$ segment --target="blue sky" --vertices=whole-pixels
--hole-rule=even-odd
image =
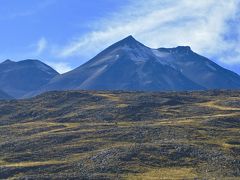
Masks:
[[[138,40],[149,46],[154,48],[163,47],[174,47],[180,45],[190,45],[194,51],[206,56],[225,67],[240,73],[240,0],[234,0],[140,0],[86,0],[88,1],[79,0],[0,0],[1,5],[0,10],[1,15],[0,20],[0,61],[7,59],[11,59],[16,61],[26,59],[39,59],[49,64],[62,73],[76,67],[90,59],[103,49],[115,42],[131,34]]]

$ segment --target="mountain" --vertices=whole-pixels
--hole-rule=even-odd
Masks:
[[[47,84],[50,80],[58,74],[55,70],[40,61],[36,60],[25,60],[17,62],[16,62],[9,60],[7,60],[2,63],[0,63],[0,88],[11,96],[17,98],[21,98],[28,93],[40,89],[43,85]]]
[[[187,47],[167,48],[159,48],[158,50],[154,50],[156,56],[158,56],[164,62],[179,70],[184,76],[196,83],[199,84],[207,89],[240,89],[240,76],[233,72],[223,68],[210,60],[193,52],[190,47],[186,46]]]
[[[26,78],[33,77],[41,83],[34,87],[30,93],[20,92],[17,93],[21,95],[25,94],[24,97],[28,97],[48,91],[57,90],[76,90],[80,89],[85,90],[117,90],[140,91],[183,91],[219,89],[240,89],[240,76],[233,72],[223,68],[210,60],[192,51],[191,47],[185,46],[179,46],[175,48],[165,48],[153,49],[146,46],[136,40],[131,36],[129,36],[107,48],[89,61],[77,68],[64,74],[59,75],[49,67],[47,67],[38,61],[33,61],[41,64],[36,66],[43,74],[35,76],[31,76],[27,75]],[[8,88],[3,90],[11,95],[16,94],[11,92],[19,88],[13,88],[10,92]],[[9,64],[14,64],[15,62],[8,61],[1,64],[5,65]],[[32,72],[37,72],[31,68],[28,69]],[[16,81],[14,76],[11,81]],[[30,84],[25,82],[22,84]],[[27,89],[28,92],[32,89]],[[11,78],[6,78],[7,80]]]
[[[178,69],[164,61],[162,57],[160,57],[161,52],[147,47],[134,39],[132,36],[130,36],[114,44],[103,51],[95,57],[86,63],[70,72],[55,77],[44,87],[43,91],[56,90],[81,89],[90,90],[132,90],[155,91],[165,91],[200,90],[205,89],[202,85],[195,82],[188,78]]]
[[[12,97],[6,93],[4,91],[0,90],[0,100],[1,100],[5,99],[3,100],[8,99],[12,99]]]

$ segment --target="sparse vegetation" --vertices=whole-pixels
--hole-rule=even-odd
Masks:
[[[240,104],[239,91],[218,91],[171,93],[116,92],[67,91],[69,92],[50,92],[28,100],[22,100],[0,101],[0,180],[9,178],[16,179],[80,179],[195,179],[240,179]]]

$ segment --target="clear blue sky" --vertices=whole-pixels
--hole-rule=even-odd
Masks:
[[[131,34],[137,39],[147,45],[154,48],[161,47],[174,47],[180,45],[190,45],[193,50],[208,57],[218,63],[239,73],[240,73],[240,38],[239,15],[240,13],[239,0],[210,0],[206,1],[198,0],[119,0],[41,0],[0,0],[1,5],[0,10],[1,15],[0,20],[0,62],[6,59],[11,59],[16,61],[30,58],[39,59],[51,65],[59,71],[64,72],[78,66],[86,61],[111,44]]]

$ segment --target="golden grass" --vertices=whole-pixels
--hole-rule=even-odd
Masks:
[[[120,98],[116,96],[113,94],[97,94],[95,95],[100,96],[108,99],[112,101],[116,101],[116,102],[120,101]]]
[[[42,136],[51,134],[52,133],[54,134],[59,132],[62,131],[69,129],[70,129],[74,128],[79,127],[79,123],[55,123],[59,125],[65,126],[65,127],[53,129],[54,130],[50,130],[37,133],[31,136],[33,138]]]
[[[225,100],[220,99],[204,103],[193,103],[193,113],[188,110],[181,113],[182,107],[161,107],[160,113],[156,107],[149,112],[157,112],[161,115],[170,115],[168,116],[158,116],[154,119],[146,114],[146,116],[143,121],[126,121],[120,112],[112,122],[91,120],[90,118],[79,123],[58,123],[55,118],[48,118],[38,121],[23,123],[16,122],[16,124],[1,126],[2,133],[9,132],[1,138],[0,136],[0,142],[7,143],[9,138],[12,142],[23,141],[15,145],[26,144],[26,148],[20,152],[7,152],[6,149],[0,158],[0,168],[3,167],[15,168],[20,167],[35,167],[49,165],[61,166],[63,164],[73,165],[77,162],[82,161],[90,168],[92,164],[91,158],[103,152],[116,152],[112,149],[132,149],[134,153],[135,148],[158,147],[176,143],[179,145],[184,145],[198,147],[204,145],[215,148],[228,154],[231,147],[239,147],[239,144],[228,144],[229,140],[236,139],[239,137],[240,128],[224,128],[224,126],[214,127],[206,124],[216,118],[225,120],[226,117],[240,117],[240,112],[232,110],[240,110],[240,108],[233,108],[216,104]],[[183,160],[193,166],[187,168],[184,164],[181,168],[181,163],[178,164],[179,167],[170,167],[161,162],[170,161],[171,152],[169,149],[169,157],[157,154],[158,151],[142,151],[140,148],[140,153],[125,164],[123,163],[125,169],[135,170],[126,172],[139,172],[119,175],[126,179],[140,180],[159,179],[193,179],[202,177],[201,171],[196,171],[196,165],[191,163],[195,160],[185,156]],[[47,156],[43,159],[33,159],[28,162],[11,163],[6,161],[13,155],[13,159],[29,156],[27,150],[28,146],[27,142],[29,139],[31,143],[40,139],[58,137],[59,134],[60,139],[66,135],[76,135],[76,138],[70,139],[61,143],[57,142],[52,146],[47,145],[42,152],[37,152],[33,147],[33,152],[29,152],[30,156],[32,153],[41,154],[52,152],[68,152],[63,156],[60,154],[53,157]],[[106,98],[112,106],[119,108],[126,108],[132,102],[126,102],[115,94],[104,94],[98,93],[97,95]],[[166,127],[167,129],[162,138],[157,139],[149,137],[150,132],[156,133],[158,127]],[[92,102],[83,107],[79,106],[79,113],[82,110],[91,110],[106,106]],[[147,128],[148,133],[143,132],[141,137],[137,132],[133,140],[131,133],[140,131],[139,127]],[[136,157],[143,157],[149,160],[155,159],[160,161],[154,161],[151,165],[142,163],[141,159]],[[73,112],[60,116],[65,118],[77,116],[76,107]],[[122,133],[126,138],[116,140],[117,135]],[[191,134],[187,131],[183,138],[182,135],[188,127],[192,129]],[[108,172],[105,176],[115,178],[115,174]],[[212,114],[206,114],[204,109],[211,109]],[[119,151],[116,157],[125,153],[125,151]],[[198,105],[200,108],[199,112],[195,113],[194,112]],[[210,178],[215,176],[214,172],[209,174]],[[11,177],[20,177],[21,173]],[[180,139],[176,138],[180,132],[181,134]],[[84,149],[78,152],[78,147]],[[159,168],[159,164],[154,163],[161,163],[162,168]],[[28,121],[34,120],[30,118],[25,120]],[[93,147],[85,150],[84,147],[89,147]],[[197,167],[201,167],[198,161]],[[200,111],[203,114],[197,115]],[[112,129],[117,129],[114,133]],[[104,175],[103,172],[98,175]],[[111,131],[103,131],[111,129]],[[49,139],[46,139],[47,144]],[[179,118],[177,114],[181,115]],[[31,131],[30,135],[27,134]]]
[[[98,154],[99,153],[106,151],[112,148],[126,147],[130,147],[134,145],[133,143],[125,142],[110,142],[112,143],[107,142],[109,143],[105,145],[99,149],[87,152],[72,154],[66,158],[66,162],[76,162],[82,159],[89,157],[91,157]],[[101,139],[99,139],[99,142],[104,141]]]
[[[126,179],[131,180],[173,180],[188,179],[192,179],[197,178],[197,175],[195,173],[193,168],[159,168],[161,169],[156,169],[150,170],[146,172],[142,173],[134,174],[127,175]]]
[[[204,107],[206,107],[215,108],[219,110],[240,110],[240,108],[229,107],[227,106],[218,105],[219,102],[222,102],[220,100],[218,101],[213,101],[202,103],[197,104]]]
[[[116,107],[119,108],[123,108],[128,107],[128,104],[122,104],[124,103],[120,104],[117,104]]]
[[[131,122],[127,122],[121,121],[123,122],[118,122],[115,124],[119,127],[124,127],[135,126],[136,123]]]
[[[0,167],[31,167],[40,166],[49,165],[64,164],[65,162],[66,161],[62,161],[50,160],[52,161],[48,161],[34,162],[25,162],[13,163],[3,162],[5,161],[0,161]]]
[[[196,121],[189,119],[185,119],[183,120],[174,120],[162,121],[151,124],[154,126],[161,125],[184,125],[196,123]]]
[[[92,110],[99,109],[104,107],[104,105],[89,105],[81,108],[84,110]]]
[[[207,134],[202,134],[202,137],[204,137],[208,140],[204,140],[200,141],[203,142],[207,144],[212,144],[217,145],[219,146],[225,150],[229,150],[229,148],[235,147],[239,147],[240,145],[231,144],[227,143],[229,139],[228,137],[224,137],[218,138],[207,136]]]

